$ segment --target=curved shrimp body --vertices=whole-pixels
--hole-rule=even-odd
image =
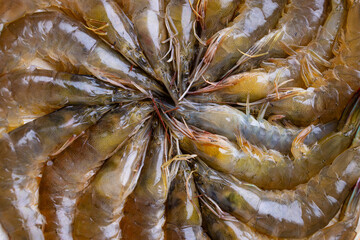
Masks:
[[[135,65],[141,68],[152,76],[155,76],[154,72],[144,54],[141,48],[135,33],[134,27],[130,20],[116,3],[114,0],[93,0],[95,1],[80,0],[73,1],[65,0],[55,0],[56,5],[68,8],[77,15],[80,15],[85,21],[89,29],[98,35],[122,54],[128,60]]]
[[[327,62],[331,57],[334,44],[339,31],[345,19],[345,1],[332,0],[332,9],[327,18],[317,37],[305,47],[300,49],[287,58],[273,59],[271,63],[264,65],[265,69],[258,69],[230,76],[214,85],[210,85],[191,93],[195,95],[187,97],[189,100],[199,102],[228,102],[232,103],[241,102],[246,102],[248,95],[250,101],[255,101],[266,97],[267,95],[277,91],[280,86],[285,84],[288,87],[301,87],[308,86],[318,77],[322,77],[321,73],[329,63]],[[288,79],[292,81],[287,83]]]
[[[308,236],[327,225],[330,220],[334,217],[345,199],[351,188],[356,182],[360,175],[360,147],[352,147],[338,156],[330,166],[323,168],[319,174],[311,179],[308,183],[300,185],[292,190],[278,190],[268,191],[262,190],[253,185],[241,182],[230,176],[219,173],[209,168],[202,163],[196,164],[194,176],[200,193],[205,194],[214,200],[224,211],[228,212],[240,220],[262,233],[276,237],[293,238],[299,238]]]
[[[285,0],[246,0],[239,10],[239,14],[228,27],[217,32],[215,36],[213,36],[213,41],[208,48],[203,59],[200,63],[197,72],[194,77],[194,88],[204,84],[204,79],[207,81],[213,82],[220,78],[224,74],[235,64],[242,54],[241,52],[246,52],[253,44],[257,40],[263,36],[276,25],[286,2]]]
[[[140,103],[138,104],[128,104],[121,108],[117,107],[107,114],[95,125],[87,130],[81,137],[76,140],[45,167],[40,185],[39,200],[39,207],[41,212],[46,218],[47,223],[44,230],[45,236],[54,239],[67,239],[71,238],[71,226],[73,219],[75,205],[81,191],[83,191],[98,168],[102,165],[103,161],[113,154],[115,150],[131,136],[137,130],[137,126],[152,112],[152,106],[148,103]],[[77,168],[77,172],[72,170]]]
[[[102,41],[95,36],[81,24],[58,12],[39,12],[24,17],[6,26],[0,37],[0,56],[2,60],[0,64],[0,73],[8,72],[16,68],[21,68],[23,63],[28,63],[38,54],[41,56],[46,56],[58,61],[66,59],[72,64],[76,66],[82,66],[99,79],[113,83],[117,85],[126,85],[133,88],[152,90],[156,92],[163,92],[162,87],[158,85],[155,81],[146,76],[141,70],[132,67],[127,60]]]
[[[196,103],[189,103],[183,102],[179,107],[175,114],[180,118],[183,117],[186,121],[188,123],[201,129],[227,137],[229,140],[236,141],[237,133],[241,133],[242,137],[251,143],[260,146],[264,146],[269,149],[273,149],[281,152],[282,153],[289,153],[293,141],[301,131],[274,125],[263,119],[256,119],[250,115],[248,115],[230,106],[207,103],[200,104]],[[311,145],[330,133],[335,129],[336,125],[333,121],[327,124],[320,124],[312,127],[312,131],[306,136],[304,143],[307,145]]]
[[[73,227],[73,233],[74,239],[119,239],[121,235],[119,223],[123,215],[123,208],[125,200],[134,189],[137,183],[142,168],[147,147],[150,137],[150,126],[149,122],[141,129],[118,151],[110,158],[98,172],[85,192],[78,200],[76,210]]]
[[[342,152],[348,148],[356,131],[356,129],[360,124],[358,105],[355,104],[354,112],[348,117],[350,122],[346,124],[341,131],[330,134],[314,144],[310,147],[305,146],[296,140],[291,148],[292,158],[287,155],[283,155],[275,150],[270,150],[259,148],[250,144],[247,140],[238,135],[238,146],[224,137],[198,130],[190,130],[191,134],[182,134],[187,131],[185,125],[175,120],[171,126],[172,130],[178,138],[182,149],[189,153],[198,155],[203,161],[211,167],[224,173],[231,174],[240,180],[246,181],[264,189],[290,189],[298,185],[306,182],[320,171],[324,166],[328,165]],[[183,130],[182,132],[176,129],[175,126]]]
[[[189,4],[195,5],[193,0],[171,0],[167,6],[165,15],[168,27],[168,31],[170,36],[170,47],[173,47],[174,54],[173,52],[174,63],[177,74],[177,85],[181,92],[185,91],[186,83],[189,77],[190,73],[191,63],[193,59],[195,53],[194,48],[196,39],[193,30],[193,26],[196,20],[195,17],[196,17],[192,10],[192,6]]]
[[[11,239],[44,239],[42,228],[44,224],[44,220],[38,209],[38,200],[36,194],[39,187],[38,180],[44,163],[48,160],[48,156],[62,150],[63,146],[71,142],[83,131],[92,125],[105,113],[109,110],[109,107],[97,107],[69,106],[28,123],[14,130],[0,138],[0,163],[1,167],[0,174],[1,175],[0,186],[2,193],[0,197],[0,222]]]
[[[322,24],[326,13],[328,0],[307,0],[305,1],[292,1],[288,4],[286,13],[279,21],[275,30],[263,37],[250,48],[246,55],[241,56],[236,66],[240,66],[238,71],[245,71],[258,66],[261,61],[265,59],[279,57],[286,57],[289,52],[287,48],[306,46],[316,34],[319,28]],[[249,57],[249,55],[255,55],[261,53],[262,57]]]
[[[124,216],[120,223],[122,236],[125,239],[164,239],[163,225],[165,224],[165,204],[167,197],[167,184],[169,180],[161,166],[166,162],[166,155],[168,151],[166,142],[165,133],[161,125],[156,125],[146,156],[144,164],[138,183],[133,192],[126,201],[124,208]]]
[[[166,208],[166,214],[165,237],[167,239],[194,239],[198,240],[203,239],[209,239],[202,229],[202,220],[200,210],[199,202],[197,198],[197,192],[194,181],[191,175],[190,170],[186,163],[182,162],[177,175],[172,182],[169,192]]]
[[[6,74],[0,77],[0,95],[2,100],[0,103],[0,118],[6,121],[1,127],[9,129],[17,127],[22,124],[24,119],[35,118],[46,114],[67,105],[81,104],[90,105],[106,105],[121,102],[127,102],[135,100],[139,100],[146,97],[142,93],[130,90],[124,90],[98,80],[96,78],[84,75],[78,75],[47,70],[34,70],[32,71],[18,71]]]
[[[169,93],[175,102],[177,101],[177,96],[170,65],[165,59],[170,45],[167,42],[167,29],[165,24],[164,13],[165,11],[164,0],[138,0],[136,1],[129,1],[129,10],[130,18],[134,24],[134,27],[143,50],[154,70],[157,77],[166,87]]]

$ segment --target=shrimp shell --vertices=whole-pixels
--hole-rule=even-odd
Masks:
[[[48,159],[48,155],[54,154],[79,136],[82,132],[92,125],[105,113],[111,108],[107,107],[96,107],[70,106],[39,118],[20,127],[3,136],[0,140],[0,163],[1,167],[0,174],[1,178],[0,183],[1,192],[0,199],[0,222],[10,238],[11,239],[44,239],[42,229],[45,222],[37,207],[38,203],[37,194],[39,187],[38,179],[41,174],[41,170],[44,164]]]
[[[118,151],[109,159],[106,162],[98,172],[85,192],[77,202],[76,212],[73,225],[73,235],[74,239],[120,239],[121,233],[119,224],[123,214],[123,208],[125,200],[134,189],[138,181],[142,169],[146,151],[150,137],[150,120],[145,126],[141,129]]]
[[[52,239],[66,239],[71,238],[72,224],[74,216],[75,205],[80,193],[88,186],[89,182],[103,162],[115,152],[120,145],[136,132],[139,126],[148,116],[152,111],[152,106],[147,102],[141,103],[132,103],[120,108],[119,106],[105,115],[98,123],[87,130],[84,134],[58,155],[45,167],[40,184],[39,199],[40,197],[39,206],[41,213],[45,216],[47,223],[44,230],[45,236]]]
[[[6,26],[0,37],[0,57],[2,60],[0,63],[0,73],[5,73],[17,68],[22,68],[37,55],[48,57],[54,60],[62,61],[67,60],[73,65],[84,67],[95,76],[100,79],[118,85],[125,85],[142,91],[151,90],[159,93],[163,92],[162,88],[153,80],[148,77],[139,69],[132,67],[125,58],[124,58],[105,43],[99,39],[82,25],[61,13],[57,12],[39,12],[24,17]]]
[[[67,105],[81,104],[90,105],[108,105],[108,104],[138,100],[145,98],[145,94],[131,90],[126,90],[110,85],[90,76],[72,74],[47,70],[27,70],[23,71],[18,71],[6,74],[0,77],[0,114],[0,118],[4,122],[0,127],[6,130],[18,127],[26,119],[39,117]]]
[[[162,166],[166,160],[166,155],[168,151],[165,136],[165,132],[162,126],[157,123],[147,152],[143,168],[137,185],[132,194],[127,199],[124,208],[124,216],[120,224],[123,239],[164,239],[163,225],[165,224],[165,205],[167,197],[169,180]]]

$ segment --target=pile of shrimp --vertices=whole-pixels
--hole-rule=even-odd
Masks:
[[[153,239],[276,240],[304,239],[317,240],[340,239],[360,239],[360,0],[46,0],[0,0],[0,239],[21,240]]]

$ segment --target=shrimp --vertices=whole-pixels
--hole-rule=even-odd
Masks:
[[[246,72],[231,76],[219,82],[215,85],[211,85],[193,92],[194,96],[187,97],[188,100],[199,102],[228,102],[233,103],[246,101],[249,94],[250,101],[256,101],[264,98],[268,95],[277,91],[283,85],[295,87],[299,87],[310,86],[315,78],[322,76],[321,72],[331,64],[327,61],[332,57],[332,50],[339,31],[345,20],[346,15],[345,8],[345,1],[332,0],[332,9],[327,18],[317,37],[305,47],[300,49],[288,58],[278,59],[272,59],[272,63],[264,64],[265,69],[257,69],[250,72]]]
[[[74,217],[74,211],[76,203],[80,193],[88,186],[90,180],[105,160],[109,157],[131,136],[136,132],[142,122],[146,120],[153,109],[149,102],[127,104],[122,107],[117,107],[103,117],[98,123],[87,130],[81,137],[77,139],[67,148],[48,163],[44,170],[40,184],[39,199],[39,209],[46,219],[46,223],[44,231],[46,237],[53,239],[71,239],[72,222]]]
[[[23,124],[23,120],[39,117],[67,105],[81,104],[90,105],[104,105],[122,102],[128,102],[145,98],[145,94],[131,90],[125,90],[100,81],[93,77],[84,75],[78,75],[47,70],[27,70],[23,71],[18,71],[6,74],[0,77],[0,105],[0,118],[4,123],[0,126],[5,130],[15,128]]]
[[[211,167],[222,172],[233,175],[240,180],[253,184],[264,189],[290,189],[298,185],[306,182],[320,171],[324,166],[328,165],[341,153],[349,147],[356,132],[356,128],[360,126],[360,99],[358,99],[352,108],[346,112],[351,112],[345,121],[344,126],[339,125],[339,131],[330,134],[319,141],[308,147],[302,142],[310,130],[305,129],[295,140],[291,148],[292,157],[280,153],[272,149],[268,150],[257,147],[251,144],[239,134],[238,137],[238,146],[230,141],[226,138],[218,135],[192,128],[188,125],[188,133],[186,130],[186,125],[176,120],[172,120],[165,119],[179,141],[182,149],[188,153],[197,155],[207,164]]]
[[[46,56],[58,61],[66,59],[76,66],[82,66],[99,79],[121,86],[125,85],[143,91],[151,90],[155,92],[163,93],[164,91],[161,86],[144,74],[140,69],[134,68],[118,53],[91,33],[82,25],[59,12],[39,12],[24,17],[6,26],[3,31],[0,37],[0,57],[2,60],[0,64],[0,73],[5,73],[17,68],[24,68],[23,63],[28,63],[38,54],[41,56]]]
[[[167,89],[174,102],[177,102],[177,90],[175,85],[173,82],[173,77],[171,71],[171,65],[167,62],[165,60],[169,46],[167,42],[167,29],[165,24],[164,11],[165,13],[164,0],[136,0],[136,1],[128,1],[130,18],[134,24],[135,31],[137,34],[140,44],[143,49],[145,54],[149,60],[151,65],[154,69],[155,73]],[[172,39],[171,35],[168,39]]]
[[[228,26],[229,22],[233,19],[238,6],[245,1],[243,0],[199,0],[196,7],[197,11],[197,18],[200,23],[201,27],[201,34],[199,42],[199,49],[196,60],[194,65],[197,66],[204,53],[206,49],[206,43],[215,33]]]
[[[90,1],[86,0],[52,0],[52,4],[53,4],[59,7],[68,9],[77,16],[81,16],[85,21],[88,29],[92,30],[96,34],[122,54],[126,59],[134,65],[139,67],[152,76],[156,76],[141,48],[135,32],[134,27],[130,20],[116,3],[114,0],[94,0]]]
[[[74,239],[119,239],[121,235],[119,224],[123,214],[123,209],[126,198],[131,194],[137,184],[143,165],[146,151],[150,137],[150,120],[148,123],[133,136],[126,144],[109,159],[106,162],[96,175],[89,186],[77,202],[76,210],[73,227],[73,235]]]
[[[271,57],[274,58],[284,57],[288,56],[292,49],[307,45],[316,34],[319,28],[322,24],[326,13],[328,1],[320,0],[312,0],[310,1],[293,1],[288,5],[287,12],[279,21],[276,29],[260,39],[250,48],[246,54],[242,55],[233,68],[229,70],[227,74],[231,73],[235,69],[240,72],[248,70],[258,66],[260,62]],[[258,57],[254,57],[254,55],[258,55]]]
[[[164,232],[162,228],[165,223],[165,205],[167,197],[169,179],[166,173],[161,167],[165,162],[167,158],[167,142],[165,136],[165,131],[159,123],[156,123],[154,131],[145,160],[143,169],[140,176],[138,184],[133,192],[126,201],[124,208],[124,216],[120,224],[123,239],[164,239]]]
[[[195,0],[171,0],[167,6],[165,15],[166,19],[166,25],[170,36],[170,45],[172,45],[173,52],[171,54],[173,55],[175,68],[177,73],[177,84],[181,94],[185,91],[186,84],[189,78],[192,59],[194,58],[195,50],[194,48],[196,39],[193,30],[193,26],[196,20],[196,16],[192,10]]]
[[[1,151],[0,156],[1,173],[0,186],[1,190],[0,201],[0,222],[10,239],[44,239],[42,228],[44,224],[44,220],[38,209],[38,203],[37,194],[39,186],[38,179],[41,174],[41,170],[44,164],[48,159],[48,155],[55,154],[76,139],[82,132],[95,123],[104,114],[111,108],[109,107],[97,107],[69,106],[39,118],[20,127],[4,135],[0,140],[0,147]]]
[[[334,67],[325,73],[323,77],[319,78],[307,89],[289,88],[281,94],[279,99],[272,95],[268,96],[268,100],[272,102],[267,110],[269,114],[279,114],[284,116],[297,125],[305,125],[316,120],[326,122],[339,118],[343,108],[360,87],[360,67],[359,63],[360,57],[358,53],[360,46],[358,39],[360,38],[360,31],[355,23],[359,19],[360,5],[360,1],[356,0],[351,3],[348,13],[344,37],[341,42],[338,53],[333,61]]]
[[[197,191],[189,168],[185,162],[181,162],[178,174],[173,180],[169,191],[169,195],[166,207],[166,216],[165,233],[166,239],[187,239],[191,240],[210,239],[203,230],[202,227],[202,219],[199,206],[199,202],[196,197]]]
[[[238,11],[238,15],[227,28],[221,30],[212,37],[212,42],[209,46],[203,58],[197,67],[192,81],[194,87],[202,86],[206,81],[210,82],[214,82],[234,65],[241,55],[251,47],[255,41],[259,39],[275,26],[281,15],[282,10],[286,4],[286,0],[246,0]]]
[[[337,157],[331,165],[322,169],[319,174],[312,178],[308,183],[297,186],[294,190],[276,190],[268,191],[262,190],[254,185],[242,182],[228,175],[221,174],[211,169],[201,162],[196,163],[194,169],[194,176],[198,190],[203,194],[211,198],[225,211],[231,214],[241,221],[260,232],[271,236],[287,238],[297,238],[306,237],[314,233],[327,225],[330,220],[335,216],[349,192],[360,176],[360,157],[359,136],[356,136],[353,146],[342,153]]]
[[[222,135],[233,141],[237,141],[236,134],[240,131],[242,137],[251,143],[259,146],[263,146],[269,149],[273,149],[283,153],[289,153],[292,143],[302,130],[298,129],[285,128],[280,126],[274,125],[267,121],[261,118],[256,119],[252,116],[229,106],[210,103],[203,103],[203,104],[187,102],[180,103],[178,108],[175,112],[175,116],[181,119],[183,118],[186,122],[199,128],[210,132]],[[336,125],[335,122],[330,122],[326,124],[319,124],[311,127],[311,131],[306,137],[304,141],[305,145],[310,145],[316,142],[335,130]]]
[[[210,199],[202,197],[201,206],[202,213],[204,217],[204,223],[211,237],[215,239],[224,240],[230,239],[249,240],[257,239],[262,240],[279,239],[272,237],[257,232],[246,224],[238,220],[228,213],[221,210],[219,206]],[[358,223],[360,211],[359,196],[359,179],[352,193],[349,202],[344,205],[346,215],[339,221],[332,219],[337,222],[331,224],[323,229],[319,230],[309,237],[308,240],[327,240],[334,239],[341,240],[339,239],[347,240],[354,239],[356,235],[355,229]]]

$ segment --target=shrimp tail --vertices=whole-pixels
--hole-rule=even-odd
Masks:
[[[357,131],[357,129],[360,125],[360,89],[359,89],[352,98],[346,107],[339,122],[338,129],[339,131],[346,132],[353,131]]]
[[[348,204],[346,206],[345,212],[351,214],[345,214],[345,216],[350,215],[354,215],[352,214],[358,212],[357,215],[359,215],[360,213],[360,211],[356,211],[356,209],[360,200],[360,178],[359,178],[354,188],[352,193],[351,194]],[[359,216],[357,216],[356,218],[357,220]]]

